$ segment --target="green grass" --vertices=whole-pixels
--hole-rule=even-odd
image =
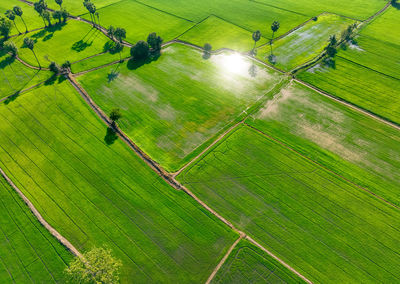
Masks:
[[[42,19],[39,15],[33,8],[33,7],[21,1],[17,0],[0,0],[0,13],[2,17],[7,10],[12,10],[14,6],[19,6],[23,12],[22,16],[27,26],[28,30],[31,30],[44,27],[44,24]],[[25,27],[20,17],[16,16],[15,23],[20,32],[25,32]],[[11,35],[19,34],[13,23],[12,28]]]
[[[64,0],[62,6],[72,15],[76,16],[88,13],[88,11],[83,5],[83,1],[81,0]],[[93,0],[95,1],[91,1],[95,4],[97,10],[106,6],[111,5],[120,1],[121,0]],[[55,10],[59,10],[60,9],[59,5],[56,4],[54,0],[48,0],[47,3],[49,8],[51,8]]]
[[[313,0],[302,0],[298,1],[292,0],[256,0],[265,4],[291,10],[311,16],[316,16],[323,12],[328,12],[340,14],[348,17],[352,17],[361,20],[367,19],[374,14],[384,7],[388,2],[384,0],[371,0],[367,1],[359,0],[352,1],[340,0],[327,0],[323,1]]]
[[[400,88],[400,80],[389,77],[385,75],[356,64],[342,58],[338,57],[335,59],[336,63],[335,68],[323,67],[319,64],[299,74],[298,77],[303,80],[325,91],[378,115],[386,118],[395,122],[400,123],[400,97],[397,92]]]
[[[60,65],[66,61],[74,62],[99,53],[105,51],[110,41],[103,33],[95,29],[92,29],[91,25],[75,20],[71,20],[62,26],[54,26],[50,28],[20,36],[14,39],[19,49],[19,57],[23,60],[34,66],[38,66],[38,64],[31,50],[30,50],[24,46],[23,41],[24,37],[30,37],[36,41],[34,48],[34,50],[43,68],[44,67],[48,67],[51,61],[55,61]]]
[[[108,53],[99,54],[99,55],[72,63],[71,68],[72,73],[76,73],[89,70],[93,68],[99,67],[105,64],[113,62],[120,60],[120,54],[118,53],[114,53],[114,54],[107,52]],[[130,49],[126,47],[124,47],[124,49],[121,54],[122,59],[130,57]]]
[[[32,202],[48,222],[81,251],[85,251],[95,246],[105,246],[111,249],[116,257],[123,261],[122,282],[169,282],[178,279],[183,283],[204,282],[237,236],[229,228],[210,214],[182,191],[178,191],[170,187],[131,150],[120,140],[115,141],[104,125],[67,81],[60,84],[49,85],[23,95],[7,106],[0,106],[0,165],[17,185]]]
[[[6,182],[2,175],[0,178],[0,283],[25,283],[29,282],[42,283],[58,283],[65,280],[64,270],[68,262],[72,259],[72,255],[41,225],[30,211],[26,205],[13,189]]]
[[[400,157],[395,153],[400,153],[400,134],[398,130],[331,100],[299,84],[294,83],[283,89],[258,112],[245,121],[251,125],[276,138],[305,155],[332,170],[375,193],[396,204],[400,205]]]
[[[217,16],[228,22],[236,25],[251,32],[259,29],[268,39],[271,35],[270,24],[277,19],[281,22],[281,27],[277,34],[279,35],[284,33],[307,20],[309,17],[288,11],[267,6],[252,1],[242,0],[205,0],[201,1],[191,0],[141,0],[142,2],[164,11],[187,19],[196,22],[200,21],[211,15]],[[233,41],[230,33],[223,36]]]
[[[252,33],[248,31],[214,16],[211,16],[203,22],[188,31],[179,38],[180,39],[197,45],[203,47],[205,43],[210,43],[214,50],[224,48],[228,48],[242,52],[247,52],[253,49],[254,45],[254,41],[252,39]],[[266,38],[263,38],[256,44],[259,45],[266,42]]]
[[[215,276],[211,283],[303,283],[303,281],[263,251],[246,240],[241,240],[234,249],[226,261]]]
[[[272,45],[273,53],[276,57],[276,66],[287,71],[291,70],[295,67],[307,62],[318,56],[324,49],[327,45],[331,35],[336,35],[339,39],[341,31],[347,28],[351,24],[355,21],[332,14],[325,14],[318,17],[316,21],[310,21],[302,27],[286,36],[278,40]],[[268,57],[270,54],[270,45],[268,44],[258,49],[258,56],[261,60],[268,61]]]
[[[172,40],[195,24],[194,23],[154,9],[144,5],[136,1],[124,0],[117,3],[98,10],[100,17],[100,24],[106,28],[111,25],[124,28],[127,32],[126,36],[127,36],[126,40],[132,43],[134,43],[140,40],[146,40],[149,33],[155,32],[159,35],[166,41]],[[85,15],[85,18],[90,19],[90,16]]]
[[[45,72],[42,72],[28,68],[17,60],[12,58],[10,55],[0,52],[0,99],[4,98],[8,96],[16,94],[22,90],[30,87],[45,80],[49,77],[49,74]]]
[[[158,60],[142,66],[135,70],[132,63],[116,65],[88,73],[78,78],[79,81],[94,100],[107,114],[115,107],[121,108],[123,116],[119,123],[122,128],[137,145],[168,170],[176,171],[196,153],[200,150],[200,146],[227,126],[245,114],[247,109],[274,88],[283,79],[276,72],[259,66],[255,66],[257,73],[255,77],[251,76],[248,71],[252,63],[246,58],[230,53],[225,53],[213,56],[207,60],[203,59],[201,52],[189,47],[179,44],[175,44],[166,48]]]
[[[177,178],[201,199],[240,229],[244,231],[312,281],[323,283],[373,283],[380,282],[393,283],[399,281],[398,270],[400,263],[400,234],[396,226],[400,217],[399,210],[390,206],[368,193],[348,183],[278,143],[243,125],[215,146],[210,152],[181,174]]]

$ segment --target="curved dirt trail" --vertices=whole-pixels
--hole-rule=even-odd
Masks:
[[[78,257],[82,259],[82,256],[80,252],[64,237],[45,220],[39,212],[34,206],[31,202],[22,192],[11,180],[0,167],[0,174],[6,181],[16,192],[21,198],[41,224],[63,245],[73,254]]]

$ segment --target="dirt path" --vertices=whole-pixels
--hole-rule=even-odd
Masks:
[[[1,99],[0,98],[0,103],[9,99],[22,93],[26,92],[39,86],[45,83],[46,81],[47,80],[43,81],[30,87],[26,88],[16,92],[13,94],[8,96]]]
[[[229,249],[222,259],[215,268],[209,277],[206,282],[206,284],[209,284],[215,276],[219,270],[226,261],[229,256],[233,250],[241,240],[245,237],[244,235],[240,235],[240,236],[233,244]]]
[[[82,256],[80,252],[64,237],[48,223],[34,206],[31,202],[22,192],[11,180],[0,167],[0,174],[6,181],[16,192],[21,198],[41,224],[63,245],[68,249],[71,253],[80,258],[82,258]]]

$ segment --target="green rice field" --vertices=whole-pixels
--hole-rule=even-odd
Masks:
[[[10,186],[6,182],[4,178],[0,176],[0,257],[0,279],[1,283],[24,283],[28,282],[39,283],[55,283],[64,282],[66,279],[63,271],[72,257],[70,253],[40,224],[22,200]]]
[[[186,195],[171,188],[155,173],[119,140],[115,139],[68,83],[68,82],[46,86],[22,95],[12,103],[0,106],[0,115],[3,122],[0,127],[0,166],[33,203],[46,220],[81,251],[89,250],[94,246],[105,246],[111,249],[114,255],[123,261],[121,280],[125,282],[133,280],[139,282],[180,279],[180,282],[201,282],[206,280],[214,267],[237,237],[234,233]]]
[[[344,283],[359,282],[397,282],[399,279],[396,271],[400,261],[398,254],[400,249],[399,242],[400,234],[395,225],[400,215],[399,209],[390,206],[368,193],[351,184],[279,143],[243,125],[220,142],[209,152],[177,177],[181,182],[221,214],[280,257],[312,281]]]
[[[197,148],[222,130],[228,125],[236,122],[258,101],[269,95],[270,91],[284,79],[273,71],[254,64],[255,73],[249,74],[249,70],[253,63],[247,59],[237,54],[227,53],[213,56],[209,59],[202,59],[202,53],[184,45],[175,44],[166,48],[159,60],[135,68],[133,63],[115,65],[79,76],[78,80],[96,102],[107,114],[112,108],[120,107],[124,116],[120,121],[121,128],[131,137],[133,141],[154,159],[170,171],[176,171],[196,153]]]

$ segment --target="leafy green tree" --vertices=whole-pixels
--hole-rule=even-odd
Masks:
[[[338,45],[337,44],[337,40],[336,35],[331,35],[329,39],[329,45],[334,46]]]
[[[62,11],[55,11],[52,13],[52,17],[57,20],[58,20],[59,24],[61,24],[62,18]]]
[[[5,38],[3,39],[8,39],[9,35],[11,31],[12,26],[12,22],[6,18],[4,18],[0,16],[0,35],[1,35]]]
[[[61,68],[67,72],[68,72],[69,68],[70,70],[71,65],[70,60],[69,62],[68,60],[64,62],[61,66]]]
[[[124,45],[120,42],[116,42],[114,47],[114,51],[119,53],[120,57],[120,62],[122,62],[122,59],[121,54],[124,48]]]
[[[40,69],[41,67],[40,63],[34,51],[34,47],[35,43],[34,40],[28,37],[26,38],[24,38],[24,45],[32,51],[38,63],[39,67]]]
[[[115,30],[114,35],[117,40],[122,43],[123,39],[127,38],[126,37],[126,30],[123,28],[117,27]]]
[[[44,16],[43,12],[46,11],[47,7],[47,5],[45,1],[43,0],[39,0],[39,1],[34,3],[34,8],[35,10],[42,18],[45,26],[47,27],[47,25]]]
[[[11,53],[12,57],[16,57],[18,53],[18,49],[14,42],[10,41],[4,43],[4,48],[7,52]]]
[[[261,33],[258,29],[257,31],[253,32],[252,36],[254,43],[254,49],[256,45],[256,44],[261,38]]]
[[[119,282],[119,270],[122,265],[121,261],[113,257],[110,250],[102,248],[94,248],[88,252],[87,252],[82,255],[82,259],[78,258],[75,258],[66,269],[66,274],[70,277],[73,282],[80,283],[91,283],[114,284]]]
[[[50,71],[51,71],[56,75],[58,75],[59,74],[61,70],[60,66],[56,63],[55,62],[51,62],[49,66]]]
[[[204,45],[204,49],[207,54],[210,54],[212,49],[212,48],[211,44],[207,43]]]
[[[162,44],[163,40],[160,36],[157,36],[157,34],[153,32],[148,35],[147,42],[154,52],[158,52],[157,53],[161,51]]]
[[[147,42],[143,41],[138,41],[131,49],[131,54],[135,60],[143,60],[149,57],[149,46]]]
[[[63,0],[55,0],[56,4],[57,4],[61,7],[59,8],[62,9],[62,6]]]
[[[69,16],[69,12],[64,8],[61,10],[61,14],[63,21],[63,23],[65,23]]]
[[[14,6],[13,9],[13,11],[15,15],[20,17],[22,21],[23,22],[26,29],[26,31],[25,31],[27,34],[28,30],[27,26],[22,16],[23,14],[23,10],[18,6]]]
[[[326,50],[328,57],[332,58],[337,54],[337,50],[335,46],[329,45],[328,46],[326,49]]]
[[[109,117],[112,122],[112,124],[114,127],[116,123],[122,116],[122,115],[119,108],[116,108],[112,109],[110,113],[110,117]]]
[[[83,4],[90,14],[93,25],[93,26],[97,24],[96,23],[95,16],[94,16],[96,12],[96,6],[91,2],[89,1],[91,0],[85,0],[83,3]]]
[[[52,26],[51,19],[51,15],[49,11],[47,10],[43,10],[42,13],[42,17],[48,22],[48,26]]]
[[[21,33],[18,28],[15,22],[15,17],[16,17],[13,11],[14,10],[7,10],[5,13],[6,17],[13,22],[13,23],[19,34],[21,34]]]
[[[272,33],[272,37],[270,42],[271,52],[271,56],[272,54],[272,45],[274,38],[275,31],[276,32],[278,31],[280,27],[280,23],[278,21],[274,21],[271,26]]]

